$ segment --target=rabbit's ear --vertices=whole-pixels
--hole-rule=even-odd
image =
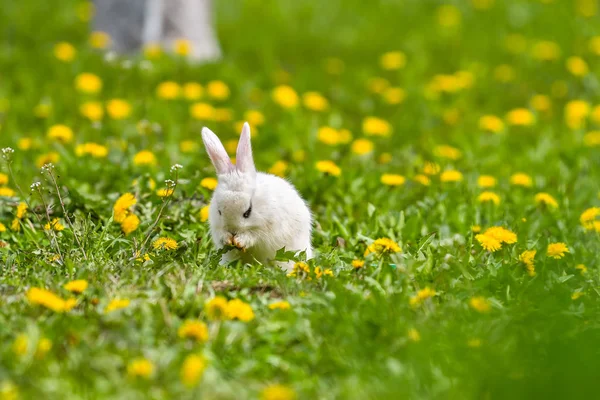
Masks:
[[[202,128],[202,138],[207,152],[215,168],[218,175],[230,173],[235,168],[230,159],[223,145],[219,139],[211,130],[206,127]]]
[[[245,173],[255,173],[256,171],[254,164],[252,153],[251,143],[251,139],[250,126],[246,121],[243,126],[238,145],[236,155],[236,167],[238,171]]]

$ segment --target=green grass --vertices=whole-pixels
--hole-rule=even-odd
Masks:
[[[600,233],[583,228],[579,216],[588,208],[600,206],[600,152],[584,135],[600,128],[600,56],[589,47],[599,17],[583,17],[575,2],[496,1],[490,9],[476,10],[470,1],[453,1],[461,16],[458,26],[444,27],[438,24],[439,1],[218,1],[216,19],[225,58],[217,64],[194,66],[181,57],[164,55],[147,70],[136,56],[130,69],[122,67],[122,61],[104,62],[104,53],[88,46],[89,25],[77,17],[78,1],[63,1],[60,6],[26,0],[0,6],[0,146],[16,150],[1,167],[15,196],[0,197],[0,281],[0,400],[18,391],[19,398],[188,398],[233,399],[258,398],[266,387],[280,382],[302,399],[597,398],[600,328]],[[200,129],[207,125],[225,141],[237,139],[236,125],[248,110],[258,110],[266,117],[253,140],[257,168],[267,170],[279,159],[290,163],[286,175],[308,201],[315,217],[313,268],[331,269],[333,276],[289,277],[279,269],[257,265],[221,266],[200,213],[212,195],[199,181],[215,174],[200,141]],[[156,86],[168,79],[179,83],[223,80],[232,92],[227,100],[212,100],[206,93],[200,101],[231,110],[230,121],[192,119],[189,99],[163,100],[156,96]],[[310,111],[301,104],[289,111],[273,101],[270,91],[284,82],[300,93],[319,91],[331,104],[325,112]],[[209,319],[204,304],[217,295],[250,303],[255,316],[250,322]],[[115,98],[125,99],[133,107],[127,119],[115,120],[106,115],[94,125],[78,109],[86,101],[105,102]],[[319,142],[317,132],[322,126],[349,129],[354,139],[367,138],[375,144],[372,154],[353,155],[351,142],[331,146]],[[481,247],[471,227],[502,226],[517,234],[517,242],[490,253]],[[138,198],[133,210],[140,220],[138,229],[126,236],[112,217],[116,198],[129,191]],[[33,287],[45,288],[63,297],[79,299],[72,311],[59,313],[28,302],[26,292]],[[473,84],[454,93],[426,94],[434,75],[469,71]],[[190,389],[179,380],[182,363],[189,354],[202,354],[208,363],[200,382]],[[463,174],[463,181],[447,184],[434,174],[428,187],[413,180],[429,161]],[[401,246],[402,253],[366,258],[365,267],[355,271],[352,260],[363,260],[366,248],[377,238],[391,238]],[[367,87],[375,76],[405,90],[405,101],[393,106]],[[205,344],[178,337],[178,329],[187,318],[206,322],[209,334]],[[104,88],[95,95],[75,91],[74,78],[84,71],[100,76]],[[361,124],[368,115],[387,120],[394,130],[388,137],[367,136]],[[540,40],[554,41],[561,49],[556,61],[539,61],[531,54]],[[406,54],[406,67],[385,72],[378,63],[382,53],[399,50]],[[565,110],[572,100],[585,100],[593,111],[575,127]],[[157,194],[174,163],[182,164],[173,196],[164,201]],[[108,149],[107,158],[77,157],[76,146],[88,142],[100,143]],[[512,126],[506,117],[510,110],[524,107],[532,112],[536,121],[530,126]],[[62,40],[77,47],[76,59],[65,64],[54,57],[53,47]],[[132,377],[127,366],[141,356],[155,365],[149,378]],[[49,127],[64,123],[74,131],[73,141],[63,144],[47,137]],[[56,151],[56,187],[37,163],[39,156]],[[496,115],[505,122],[501,133],[484,132],[478,124],[482,115]],[[575,77],[564,65],[572,55],[585,59],[590,73]],[[314,168],[318,160],[332,160],[343,170],[339,177],[325,175]],[[70,294],[61,286],[74,279],[86,279],[90,286],[80,295]],[[527,41],[523,52],[509,52],[505,44],[510,34],[519,34]],[[177,240],[177,250],[161,251],[148,246],[159,236]],[[563,241],[570,251],[561,260],[547,256],[547,245]],[[134,165],[135,153],[151,149],[158,161],[152,166]],[[535,276],[530,276],[518,255],[535,248]],[[532,187],[514,186],[509,177],[518,171],[532,176]],[[383,173],[401,174],[407,181],[397,188],[380,182]],[[31,205],[17,231],[10,228],[22,200]],[[462,152],[456,160],[441,157],[434,148],[449,144]],[[409,300],[427,286],[437,293],[414,308]],[[559,203],[556,208],[535,203],[534,195],[546,191]],[[340,75],[326,72],[329,57],[341,59],[346,67]],[[58,218],[66,229],[49,235],[44,202],[51,219]],[[131,300],[126,308],[105,314],[107,303],[116,298]],[[480,203],[478,197],[485,189],[497,193],[500,204]],[[499,181],[494,188],[482,189],[477,182],[479,175],[491,175]],[[540,94],[548,97],[549,110],[535,109],[530,100]],[[35,355],[40,338],[48,338],[53,346],[44,356]],[[472,298],[482,296],[490,310],[482,313],[469,305]],[[514,79],[499,81],[497,66],[510,65]],[[47,117],[37,117],[33,109],[40,103],[52,104]],[[272,310],[267,306],[282,299],[291,303],[289,310]],[[191,139],[199,148],[185,154],[179,145]],[[73,226],[69,226],[57,195],[58,188]],[[142,119],[158,125],[161,129],[139,129]],[[23,137],[32,139],[29,150],[18,147]],[[139,251],[149,253],[150,261],[135,261]],[[390,163],[379,162],[382,153],[391,153]],[[39,193],[28,188],[35,181],[42,182]],[[14,345],[26,337],[27,347]],[[585,264],[585,274],[575,266]]]

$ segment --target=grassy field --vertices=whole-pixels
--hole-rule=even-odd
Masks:
[[[217,64],[196,66],[186,61],[184,41],[176,54],[153,47],[130,59],[109,53],[110,38],[90,31],[88,2],[5,1],[0,10],[0,343],[0,399],[177,398],[238,399],[470,399],[595,398],[600,376],[600,66],[599,5],[595,0],[345,1],[242,0],[217,2],[216,20],[225,58]],[[316,257],[307,264],[299,262],[293,275],[265,265],[221,265],[210,238],[205,214],[217,179],[199,138],[202,126],[211,127],[233,151],[243,120],[252,124],[256,167],[289,178],[308,201],[316,219],[313,240]]]

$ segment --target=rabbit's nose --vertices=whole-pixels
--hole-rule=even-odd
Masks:
[[[231,232],[230,230],[229,234],[230,233],[232,237],[235,237],[237,234],[237,232]]]

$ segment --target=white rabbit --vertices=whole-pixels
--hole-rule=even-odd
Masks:
[[[308,259],[312,257],[311,237],[312,223],[311,213],[307,205],[292,184],[285,180],[276,176],[256,171],[252,154],[250,127],[247,122],[243,126],[237,149],[235,166],[231,161],[219,138],[207,127],[202,128],[202,139],[208,154],[217,172],[218,184],[211,199],[209,211],[209,222],[212,239],[217,248],[222,248],[226,245],[232,245],[236,247],[223,255],[221,263],[227,263],[238,259],[250,263],[256,260],[264,264],[271,263],[277,251],[285,247],[286,251],[305,251]],[[278,263],[283,269],[290,271],[293,267],[294,262]]]

